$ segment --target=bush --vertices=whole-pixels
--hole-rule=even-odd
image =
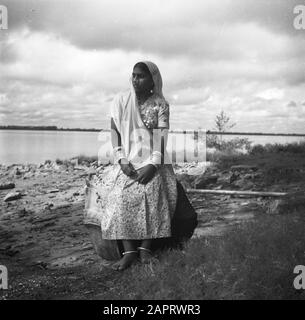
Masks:
[[[301,154],[305,154],[305,142],[299,142],[301,143],[293,142],[295,143],[278,144],[280,143],[271,144],[269,143],[263,146],[263,145],[258,144],[253,146],[249,149],[249,153],[253,155],[256,155],[264,153],[286,153]]]
[[[58,158],[55,160],[55,161],[57,165],[61,165],[65,162],[64,161]]]

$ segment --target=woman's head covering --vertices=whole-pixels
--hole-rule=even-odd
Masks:
[[[136,65],[140,63],[145,64],[150,72],[152,76],[154,84],[154,93],[158,95],[162,98],[164,99],[162,88],[163,85],[162,78],[161,74],[157,66],[157,65],[150,61],[140,61],[142,62],[138,62]]]
[[[148,130],[145,127],[140,113],[136,95],[131,80],[131,90],[125,94],[121,94],[116,97],[113,102],[110,111],[111,116],[121,136],[122,147],[120,157],[123,153],[127,159],[132,162],[135,168],[137,169],[151,162],[150,156],[151,148],[150,144],[152,136],[152,131]],[[162,88],[162,78],[158,67],[153,63],[149,61],[143,61],[142,64],[146,65],[153,79],[154,85],[154,93],[152,97],[159,103],[167,103],[163,95]],[[147,156],[147,160],[139,159],[139,153],[145,158]],[[165,150],[165,159],[169,159]],[[157,151],[159,159],[161,153]],[[159,145],[158,143],[154,143],[155,147]]]

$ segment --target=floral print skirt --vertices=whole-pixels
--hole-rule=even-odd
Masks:
[[[175,174],[171,165],[160,165],[153,178],[145,185],[139,183],[124,174],[117,164],[113,166],[107,166],[102,173],[94,176],[90,181],[90,186],[86,188],[86,197],[84,215],[84,224],[96,224],[101,227],[102,235],[103,239],[111,240],[130,239],[149,239],[171,237],[171,220],[175,211],[177,199],[177,187]]]

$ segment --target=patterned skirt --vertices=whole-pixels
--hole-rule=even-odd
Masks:
[[[103,172],[93,177],[90,181],[90,186],[86,188],[86,198],[84,214],[84,223],[97,225],[101,227],[102,237],[107,240],[134,239],[146,239],[165,238],[171,236],[171,220],[175,211],[177,199],[177,184],[175,174],[171,165],[163,165],[159,167],[154,176],[146,185],[141,184],[137,182],[123,173],[119,165],[105,167]]]

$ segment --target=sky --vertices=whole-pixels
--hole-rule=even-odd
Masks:
[[[214,130],[214,118],[223,110],[236,125],[232,130],[246,132],[305,133],[305,30],[294,29],[295,5],[303,4],[301,0],[166,0],[52,0],[0,0],[0,4],[8,8],[8,30],[0,30],[0,125],[54,125],[67,128],[109,128],[109,107],[115,95],[130,88],[129,80],[134,64],[139,61],[148,60],[157,63],[163,78],[164,94],[170,105],[170,128],[188,130],[200,128]]]

